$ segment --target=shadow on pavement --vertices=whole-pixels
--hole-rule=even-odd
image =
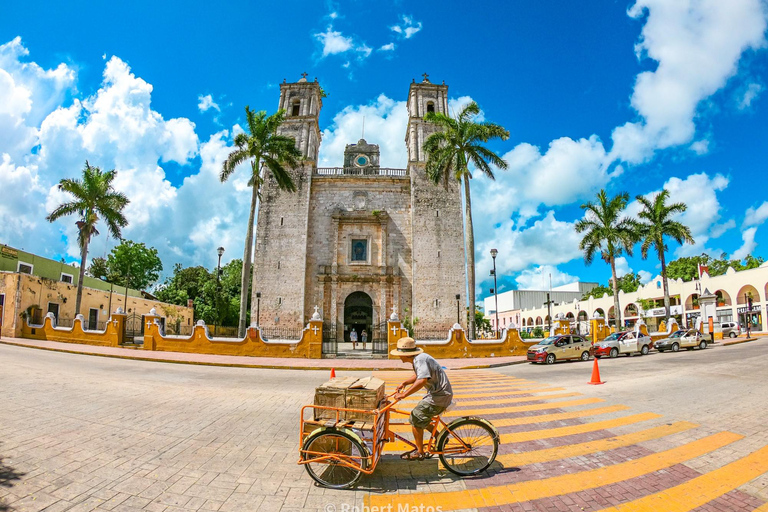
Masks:
[[[2,457],[0,457],[0,486],[3,487],[9,488],[13,486],[15,481],[19,480],[26,473],[19,472],[5,463]],[[0,498],[0,512],[9,512],[13,510],[11,506],[6,504],[2,498]]]

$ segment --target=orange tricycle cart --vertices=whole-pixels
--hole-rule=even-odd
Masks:
[[[390,421],[390,414],[409,416],[409,412],[393,408],[400,400],[391,401],[392,395],[388,395],[378,410],[363,410],[311,405],[304,406],[301,411],[300,456],[299,464],[304,466],[311,477],[319,484],[328,488],[343,489],[353,487],[364,474],[371,475],[381,459],[383,449],[387,442],[398,440],[415,449],[414,443],[390,430],[393,425],[411,425],[404,421],[396,423]],[[473,417],[461,417],[447,424],[438,416],[427,430],[431,436],[425,442],[424,450],[427,458],[437,455],[447,470],[461,476],[475,475],[487,469],[494,461],[498,452],[499,433],[491,423],[481,418]],[[347,417],[362,418],[347,421]]]

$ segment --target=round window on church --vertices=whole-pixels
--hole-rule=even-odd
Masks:
[[[355,164],[360,167],[362,167],[368,165],[369,161],[368,157],[364,155],[358,155],[355,159]]]

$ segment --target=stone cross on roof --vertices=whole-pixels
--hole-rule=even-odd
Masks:
[[[429,82],[428,76],[430,76],[426,73],[425,72],[422,76],[424,77],[424,82]]]
[[[309,74],[305,72],[301,74],[302,78],[306,79],[306,78],[308,75]]]

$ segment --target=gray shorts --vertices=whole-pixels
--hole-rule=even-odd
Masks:
[[[432,419],[442,413],[446,408],[428,403],[422,399],[413,409],[410,415],[410,422],[415,428],[426,429],[430,424]]]

